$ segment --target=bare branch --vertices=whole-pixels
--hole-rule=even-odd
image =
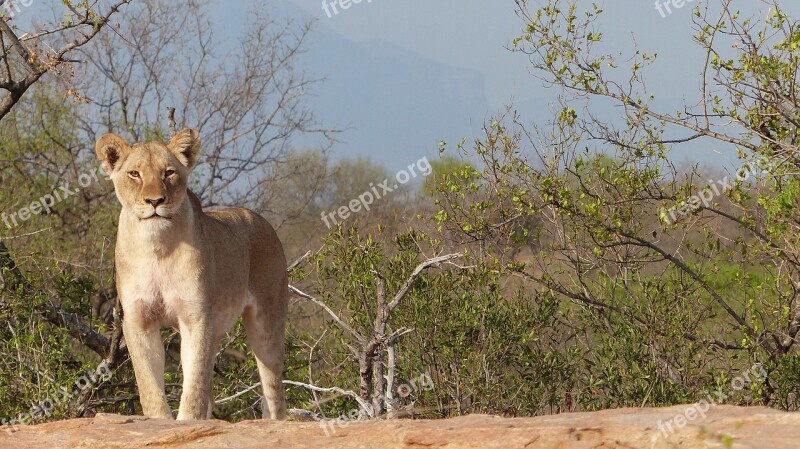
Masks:
[[[463,254],[447,254],[449,255],[440,256],[429,259],[418,265],[400,289],[395,295],[392,300],[388,305],[388,308],[391,313],[400,303],[413,285],[417,278],[427,269],[435,266],[443,262],[444,262],[463,257]]]
[[[288,265],[287,270],[288,271],[290,271],[299,265],[313,253],[309,250],[303,255]]]
[[[324,388],[300,382],[288,380],[284,380],[283,383],[285,384],[303,387],[314,391],[328,393],[334,392],[350,397],[357,401],[361,408],[370,416],[374,416],[373,414],[372,407],[355,392],[336,387]]]
[[[29,37],[25,40],[33,43],[33,48],[40,46],[51,47],[48,43],[43,41],[44,36],[57,35],[61,37],[64,42],[60,49],[41,54],[35,53],[28,49],[5,20],[0,20],[0,44],[3,48],[3,60],[6,67],[7,78],[0,87],[9,93],[0,100],[0,120],[4,118],[19,101],[27,91],[47,73],[52,73],[64,82],[69,93],[76,92],[69,87],[72,83],[62,75],[61,66],[74,63],[75,59],[67,55],[89,43],[107,24],[112,15],[116,14],[122,6],[127,4],[132,0],[120,0],[110,6],[106,14],[80,14],[70,11],[73,20],[58,25],[55,29],[48,32],[36,33],[34,38]],[[5,39],[10,40],[10,46],[20,58],[27,69],[25,74],[14,80],[14,71],[11,67],[5,44]]]
[[[233,395],[217,400],[213,403],[217,406],[230,402],[244,395],[261,387],[261,382],[259,382]],[[288,381],[284,381],[285,384]]]
[[[325,310],[328,314],[341,328],[349,333],[362,345],[366,344],[366,338],[359,333],[343,320],[329,307],[322,301],[302,291],[291,285],[289,285],[290,291],[296,295],[313,302]]]
[[[177,132],[177,125],[175,119],[175,113],[176,109],[173,107],[169,107],[168,110],[168,124],[170,136],[170,138],[174,137]]]

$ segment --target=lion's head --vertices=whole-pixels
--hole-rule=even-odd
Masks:
[[[192,129],[183,129],[174,136],[169,143],[153,142],[137,143],[131,146],[121,137],[115,134],[105,134],[97,141],[95,149],[103,168],[112,179],[117,197],[125,211],[131,212],[139,220],[169,221],[178,212],[186,196],[188,175],[196,163],[200,147],[199,133]]]

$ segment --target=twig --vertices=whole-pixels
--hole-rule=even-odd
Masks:
[[[373,416],[372,407],[366,402],[355,392],[337,387],[332,387],[326,388],[295,381],[285,380],[284,379],[283,384],[293,385],[303,387],[315,391],[328,393],[333,392],[339,393],[343,395],[351,397],[357,401],[363,410],[369,414],[369,416]]]
[[[387,364],[386,387],[385,393],[387,410],[390,418],[394,417],[395,413],[394,406],[394,385],[396,374],[396,356],[394,347],[397,339],[413,331],[414,329],[401,328],[391,334],[386,343],[387,351]]]
[[[168,107],[168,116],[169,124],[170,138],[174,137],[177,132],[177,125],[175,119],[175,113],[176,109],[173,107]]]
[[[249,387],[244,390],[233,395],[219,400],[215,400],[215,405],[221,405],[228,402],[232,401],[260,387],[261,387],[261,382],[259,382]]]
[[[309,347],[308,366],[308,375],[309,383],[313,385],[313,358],[315,349],[324,338],[329,330],[326,327],[323,331],[321,336],[317,340],[314,345]],[[314,402],[321,411],[321,407],[319,405],[319,399],[316,391],[312,391]]]
[[[440,263],[463,257],[463,254],[448,254],[450,255],[441,256],[430,259],[418,265],[392,300],[388,305],[390,312],[397,307],[402,300],[413,285],[416,280],[421,274],[425,270],[430,267]]]
[[[329,307],[322,301],[302,291],[291,285],[289,285],[290,291],[296,295],[313,302],[323,308],[343,330],[345,330],[355,337],[360,344],[365,345],[367,339],[354,329],[343,320]]]
[[[299,265],[307,258],[313,253],[309,250],[303,255],[288,265],[287,270],[288,271],[290,271]]]
[[[394,344],[396,340],[405,335],[414,331],[416,329],[412,328],[401,328],[390,334],[390,335],[386,340],[387,344]]]
[[[0,237],[0,240],[12,240],[24,237],[26,237],[38,234],[52,229],[52,227],[47,227],[49,228],[46,228],[31,232],[25,234],[10,236],[4,237]]]

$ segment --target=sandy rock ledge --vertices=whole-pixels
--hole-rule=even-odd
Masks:
[[[0,432],[0,449],[112,449],[167,448],[306,449],[317,448],[378,449],[415,448],[421,449],[500,448],[558,449],[633,448],[662,449],[671,448],[800,449],[800,414],[782,412],[765,408],[713,407],[705,412],[705,418],[690,412],[691,420],[674,419],[678,414],[685,417],[690,405],[655,409],[623,409],[530,418],[509,419],[483,415],[475,415],[444,420],[404,420],[352,423],[348,425],[328,427],[328,436],[319,423],[252,421],[233,424],[221,421],[182,422],[103,414],[91,419],[80,419],[20,427],[17,433]],[[672,431],[666,426],[673,423]]]

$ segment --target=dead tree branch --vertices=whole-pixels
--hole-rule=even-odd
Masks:
[[[69,70],[62,68],[77,62],[70,55],[88,43],[108,24],[111,17],[118,12],[121,7],[127,4],[132,0],[120,0],[110,6],[106,12],[101,14],[92,9],[98,4],[97,0],[88,6],[85,14],[68,10],[69,19],[56,25],[54,29],[38,32],[21,39],[4,18],[0,20],[0,44],[3,48],[0,56],[6,69],[5,79],[0,82],[0,88],[8,93],[0,99],[0,120],[2,120],[21,99],[28,90],[47,73],[53,73],[67,84],[67,93],[77,94],[71,87],[71,82],[62,75]],[[58,48],[57,50],[38,52],[30,48]],[[55,37],[61,43],[44,41],[45,37]],[[16,57],[12,59],[11,50]],[[24,67],[17,68],[17,64]]]

